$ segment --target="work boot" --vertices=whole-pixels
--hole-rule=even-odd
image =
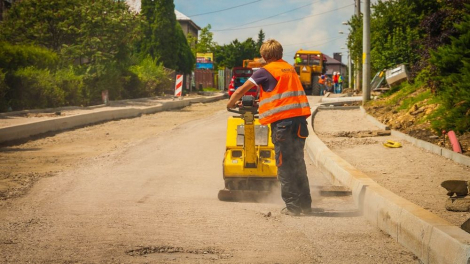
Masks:
[[[291,211],[286,207],[287,208],[283,208],[281,211],[281,214],[295,216],[299,216],[300,213]]]

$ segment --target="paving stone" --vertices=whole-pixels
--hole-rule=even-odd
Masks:
[[[464,196],[468,195],[468,183],[467,181],[457,180],[448,180],[441,183],[442,188],[443,187],[448,191],[448,195],[453,197],[454,193],[458,196]]]
[[[456,198],[458,197],[451,197],[447,199],[445,206],[447,210],[452,211],[462,212],[466,212],[470,211],[470,197]]]

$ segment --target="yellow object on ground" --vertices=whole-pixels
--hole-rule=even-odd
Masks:
[[[383,146],[390,148],[398,148],[402,147],[401,143],[390,140],[388,140],[382,144],[385,145]]]

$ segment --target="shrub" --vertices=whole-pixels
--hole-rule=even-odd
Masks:
[[[71,68],[67,68],[59,70],[54,74],[57,85],[64,93],[64,105],[84,105],[83,89],[84,85],[83,80],[83,76],[75,74],[74,70],[70,67]]]
[[[0,111],[2,111],[2,112],[7,110],[9,105],[8,106],[8,101],[6,97],[6,95],[8,91],[8,87],[5,81],[5,75],[6,75],[0,68]]]
[[[2,47],[0,50],[0,67],[8,71],[17,69],[23,67],[33,66],[39,69],[49,68],[50,69],[55,68],[57,64],[59,59],[57,54],[45,48],[40,47],[31,45],[13,45],[7,42],[0,42],[0,47]]]
[[[166,88],[171,86],[171,82],[168,77],[165,69],[161,63],[157,65],[157,59],[153,59],[150,57],[146,57],[137,65],[131,66],[129,70],[133,73],[139,78],[140,84],[139,91],[138,89],[139,96],[154,96],[162,93]]]
[[[443,129],[448,130],[455,130],[459,132],[465,132],[470,130],[470,53],[467,51],[470,44],[470,14],[465,14],[461,23],[454,25],[460,35],[456,37],[451,37],[451,44],[439,47],[436,52],[431,52],[431,63],[437,70],[438,74],[432,79],[437,88],[437,95],[442,101],[442,109],[440,109],[442,115],[439,119],[432,123],[434,128],[439,131]],[[465,7],[470,9],[470,4]]]
[[[118,100],[123,98],[122,93],[124,85],[122,77],[122,70],[113,63],[109,63],[105,64],[96,64],[88,66],[85,70],[83,76],[84,86],[82,94],[84,99],[84,105],[98,104],[102,103],[101,94],[103,90],[108,90],[110,100]]]
[[[10,95],[12,106],[15,110],[24,109],[44,108],[51,107],[56,107],[64,105],[65,99],[64,101],[65,94],[63,90],[58,87],[55,77],[48,69],[39,69],[31,66],[31,67],[22,68],[14,72],[13,77],[15,85],[14,86],[15,88]]]

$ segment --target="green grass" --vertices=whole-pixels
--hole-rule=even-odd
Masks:
[[[430,99],[432,96],[430,89],[425,91],[415,96],[405,98],[397,109],[398,110],[406,110],[410,109],[413,105],[418,104],[422,102],[424,103],[426,99]]]
[[[216,88],[211,87],[208,87],[201,89],[205,92],[215,92],[220,91]]]

